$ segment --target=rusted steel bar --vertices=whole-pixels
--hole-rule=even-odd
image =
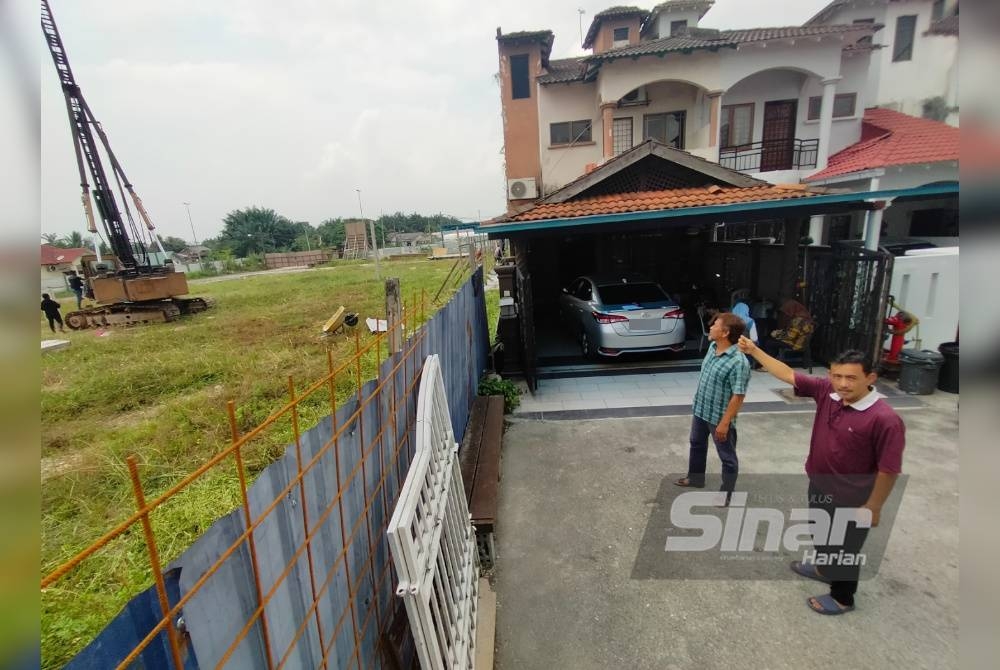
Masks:
[[[317,601],[315,572],[310,531],[307,499],[304,472],[302,462],[301,435],[299,427],[298,407],[293,378],[288,376],[288,387],[290,400],[293,404],[293,409],[291,414],[295,449],[300,498],[300,507],[305,538],[305,544],[310,585],[313,602]],[[323,648],[323,639],[322,622],[318,606],[314,611],[320,648]]]
[[[183,663],[176,629],[171,622],[171,610],[160,563],[158,551],[151,523],[148,514],[143,514],[141,518],[142,527],[151,568],[153,572],[158,600],[164,619],[167,623],[166,630],[173,662],[176,670],[183,670]],[[139,476],[135,457],[130,455],[126,459],[137,508],[141,509],[145,507],[145,497]]]
[[[233,450],[240,488],[241,499],[244,515],[244,521],[248,529],[247,541],[251,562],[256,597],[259,604],[262,599],[262,588],[260,580],[259,564],[253,530],[254,526],[248,498],[245,466],[242,456],[242,447],[238,446]],[[270,643],[267,618],[265,613],[261,620],[263,642],[265,650],[267,666],[269,670],[273,668],[273,654]],[[234,444],[238,442],[240,434],[236,418],[234,401],[230,400],[227,404],[227,412]]]

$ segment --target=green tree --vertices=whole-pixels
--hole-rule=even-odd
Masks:
[[[173,252],[180,252],[189,246],[187,242],[180,238],[172,236],[163,237],[158,235],[161,244],[165,250]]]
[[[66,248],[80,248],[85,246],[86,241],[82,234],[78,231],[74,231],[61,239],[62,244],[59,246],[63,246]]]
[[[291,250],[295,240],[302,229],[285,217],[277,214],[274,210],[256,207],[252,207],[245,209],[232,211],[223,219],[224,227],[218,239],[238,257],[245,257],[251,254]]]
[[[61,239],[59,235],[54,233],[43,233],[41,236],[42,241],[47,244],[54,246],[59,246],[60,239]]]

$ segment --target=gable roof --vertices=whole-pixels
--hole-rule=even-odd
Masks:
[[[707,181],[722,185],[741,187],[757,186],[767,183],[686,152],[669,146],[652,139],[647,140],[572,181],[539,201],[543,203],[555,203],[567,201],[618,174],[642,160],[651,156],[668,162],[685,170],[703,175]]]
[[[761,201],[783,200],[793,198],[804,198],[812,196],[802,185],[775,185],[767,184],[748,187],[721,186],[713,185],[699,187],[605,194],[581,198],[563,202],[544,202],[525,211],[493,220],[497,223],[504,223],[573,218],[606,214],[615,214],[703,207]]]
[[[814,195],[803,185],[774,185],[748,176],[652,140],[648,140],[544,198],[532,207],[485,222],[483,226],[607,215],[662,211],[810,197]]]
[[[608,18],[639,17],[641,22],[647,15],[647,11],[638,7],[632,6],[615,6],[602,11],[595,14],[583,42],[582,48],[591,48],[594,44],[601,24],[603,20]]]
[[[873,33],[885,26],[878,24],[836,24],[830,25],[769,27],[735,30],[719,30],[699,28],[690,28],[675,35],[643,42],[632,46],[622,47],[584,57],[587,62],[596,63],[623,58],[634,58],[646,55],[660,55],[672,52],[688,53],[695,50],[708,49],[713,51],[723,48],[738,48],[740,45],[774,40],[837,35],[854,32],[863,33]]]
[[[870,108],[865,110],[862,127],[862,140],[844,149],[830,157],[825,169],[808,177],[805,181],[815,181],[881,167],[914,164],[922,164],[946,161],[957,161],[959,157],[959,129],[937,121],[915,117],[884,108]]]
[[[81,248],[62,248],[47,244],[41,244],[40,258],[41,260],[40,265],[52,265],[71,264],[81,256],[86,254],[93,253],[93,249]]]

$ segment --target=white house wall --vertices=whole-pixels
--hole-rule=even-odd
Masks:
[[[919,331],[912,331],[907,334],[907,339],[915,339],[919,332],[920,348],[934,350],[942,343],[955,341],[959,325],[959,253],[957,247],[953,253],[939,252],[932,255],[902,256],[895,257],[890,292],[902,308],[916,315],[919,320]]]
[[[874,35],[874,44],[885,46],[873,52],[869,73],[868,106],[888,106],[910,115],[921,116],[923,100],[937,96],[945,96],[952,105],[957,105],[957,86],[955,82],[955,64],[957,60],[957,38],[952,36],[924,35],[931,25],[932,2],[928,0],[909,0],[867,7],[848,7],[835,12],[826,22],[832,24],[847,24],[859,19],[872,18],[884,27]],[[914,34],[913,58],[909,61],[893,62],[892,55],[897,17],[916,14],[917,18]]]
[[[602,159],[602,125],[596,98],[596,87],[592,84],[555,84],[538,87],[539,121],[539,142],[544,193],[549,193],[581,175],[588,163],[600,163]],[[590,119],[592,124],[592,142],[568,147],[550,148],[550,123]]]
[[[662,12],[657,16],[657,34],[660,38],[670,36],[670,26],[672,22],[686,20],[688,28],[697,27],[700,19],[701,10],[694,10],[692,11],[684,11]]]

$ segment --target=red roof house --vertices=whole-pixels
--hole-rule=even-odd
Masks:
[[[894,166],[926,164],[959,160],[959,129],[938,121],[915,117],[884,108],[870,108],[865,111],[860,141],[831,156],[826,168],[806,178],[806,182],[814,182],[879,168]]]

